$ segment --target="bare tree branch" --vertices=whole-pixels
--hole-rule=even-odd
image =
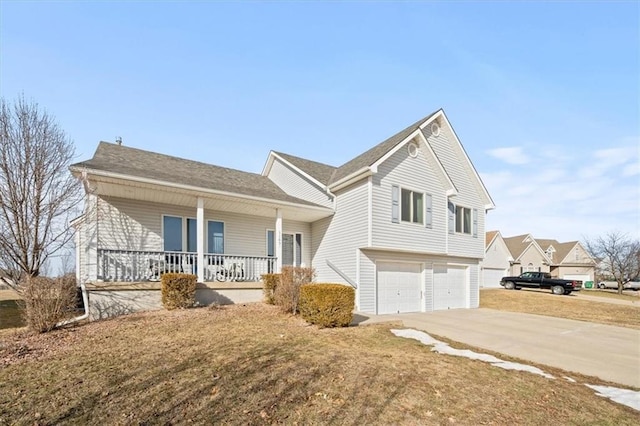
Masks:
[[[7,270],[15,281],[21,276],[37,277],[45,261],[64,246],[74,235],[69,225],[81,197],[79,184],[68,171],[68,167],[75,154],[73,143],[50,115],[36,104],[21,97],[11,104],[4,99],[0,99],[0,266]]]
[[[619,232],[609,232],[608,234],[592,239],[586,240],[586,248],[594,258],[598,259],[604,272],[615,279],[618,285],[618,293],[622,293],[624,283],[628,280],[632,280],[637,279],[640,275],[640,241],[631,238],[627,235]]]

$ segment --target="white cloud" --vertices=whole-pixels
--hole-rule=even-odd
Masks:
[[[503,148],[499,148],[493,149],[488,151],[488,154],[505,162],[511,164],[516,165],[527,164],[530,160],[524,153],[522,147],[507,147]]]
[[[640,186],[638,178],[640,166],[637,147],[628,145],[628,140],[618,146],[580,151],[573,151],[567,148],[539,146],[532,156],[530,164],[505,166],[498,172],[494,169],[487,173],[479,171],[496,205],[496,209],[488,213],[486,230],[499,230],[506,236],[530,233],[540,238],[553,238],[563,241],[580,240],[586,236],[597,236],[615,229],[633,235],[640,235]]]

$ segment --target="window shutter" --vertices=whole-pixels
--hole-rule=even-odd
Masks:
[[[430,194],[425,194],[425,205],[426,209],[425,220],[425,226],[428,228],[432,228],[432,195]]]
[[[473,209],[472,216],[472,227],[473,237],[477,238],[478,236],[478,209]]]
[[[394,185],[393,187],[392,185],[392,223],[399,223],[399,187]]]
[[[455,230],[455,207],[453,203],[449,202],[448,203],[448,230],[449,234],[454,234]]]

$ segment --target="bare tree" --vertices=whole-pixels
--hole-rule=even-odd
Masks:
[[[15,283],[21,278],[38,276],[45,261],[64,246],[73,236],[69,223],[81,196],[79,184],[67,170],[75,152],[73,144],[64,131],[56,124],[55,119],[35,103],[25,101],[24,96],[11,103],[7,102],[4,98],[0,99],[0,267],[5,268]]]
[[[626,234],[618,232],[609,232],[608,234],[592,239],[586,241],[586,247],[592,256],[600,261],[601,269],[611,276],[616,280],[618,287],[618,293],[622,294],[624,283],[628,280],[633,279],[637,279],[640,274],[640,241],[636,239],[632,239]]]

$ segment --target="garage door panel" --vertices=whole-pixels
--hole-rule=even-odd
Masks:
[[[500,282],[501,278],[507,275],[506,271],[503,269],[483,268],[482,273],[482,288],[500,288]]]
[[[378,314],[409,312],[417,312],[421,310],[422,273],[420,264],[412,263],[378,262],[377,267],[378,309]]]
[[[433,274],[433,281],[434,289],[433,300],[433,310],[441,310],[461,308],[465,308],[467,303],[467,267],[457,267],[449,265],[434,265]]]

